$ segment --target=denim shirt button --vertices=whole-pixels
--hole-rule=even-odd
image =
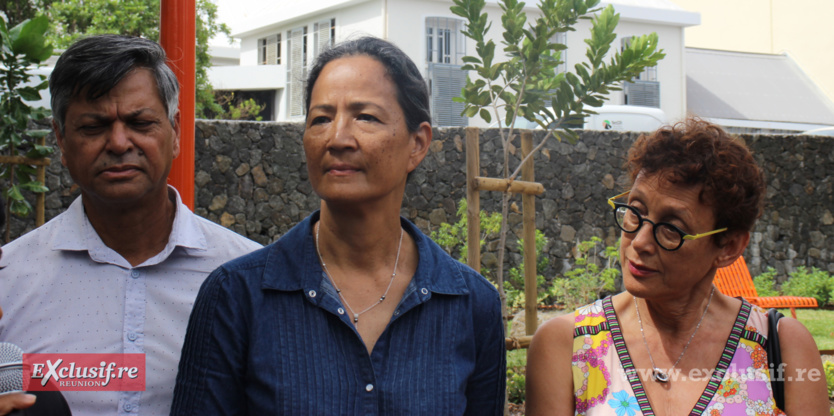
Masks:
[[[337,309],[337,312],[341,315],[343,315],[345,313],[344,309],[340,307],[340,308]]]
[[[365,388],[367,392],[372,392],[374,388],[373,384],[367,384]]]
[[[424,295],[428,295],[429,291],[426,288],[422,288],[421,291],[422,294]]]
[[[131,273],[131,277],[134,278],[138,278],[140,276],[140,272],[136,270],[132,270]]]
[[[315,290],[311,290],[308,292],[308,296],[312,298],[315,298],[316,296],[316,292]]]
[[[130,403],[125,403],[123,406],[123,410],[126,412],[132,412],[133,408],[133,405]]]

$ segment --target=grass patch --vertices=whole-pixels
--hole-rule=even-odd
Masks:
[[[831,323],[834,322],[834,310],[812,309],[796,309],[797,318],[811,333],[817,345],[818,349],[823,350],[834,349],[834,328]],[[790,309],[779,309],[785,316],[790,317]]]
[[[527,357],[527,349],[518,349],[516,350],[507,351],[507,368],[520,367],[526,367]]]

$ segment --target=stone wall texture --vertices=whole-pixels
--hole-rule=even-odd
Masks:
[[[264,244],[275,240],[319,206],[319,201],[308,180],[302,144],[303,125],[292,123],[270,123],[198,120],[196,131],[196,213]],[[764,215],[758,222],[745,255],[753,276],[771,266],[779,272],[777,279],[783,280],[788,272],[802,265],[834,272],[834,240],[826,237],[834,234],[834,188],[834,141],[822,136],[743,136],[766,175],[768,186]],[[547,191],[536,199],[536,225],[550,239],[546,249],[551,264],[545,274],[548,278],[560,274],[570,263],[571,252],[578,242],[597,235],[612,245],[618,237],[606,199],[627,188],[627,180],[622,164],[628,148],[637,137],[634,133],[585,131],[577,145],[550,139],[535,161],[535,177]],[[465,195],[465,129],[436,129],[428,156],[408,181],[402,213],[428,234],[444,222],[455,222],[458,203]],[[56,153],[47,175],[46,220],[63,211],[80,194]],[[483,130],[481,134],[480,162],[482,176],[498,177],[501,171],[501,145],[497,130]],[[482,210],[500,211],[500,193],[482,192]],[[13,238],[34,228],[34,219],[11,218]],[[514,233],[521,233],[521,198],[516,196],[509,220]],[[515,244],[509,244],[508,264],[519,264],[521,257]],[[514,147],[511,151],[511,167],[517,166],[519,150]],[[495,257],[485,254],[484,261],[494,266]],[[533,140],[538,143],[542,135],[538,131]]]

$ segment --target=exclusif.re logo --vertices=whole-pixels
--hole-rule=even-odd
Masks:
[[[23,390],[28,391],[145,391],[145,354],[23,354],[23,366],[25,370],[23,380]]]

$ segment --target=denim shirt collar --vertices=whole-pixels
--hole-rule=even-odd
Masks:
[[[277,243],[272,245],[265,264],[262,287],[266,290],[293,291],[303,290],[307,292],[325,290],[336,295],[320,264],[313,239],[313,226],[319,218],[320,212],[315,211],[281,238],[284,247],[291,247],[292,256],[281,255]],[[404,295],[403,300],[415,291],[423,302],[430,298],[432,293],[447,295],[463,295],[469,293],[460,265],[450,257],[429,247],[436,244],[423,234],[413,223],[401,217],[401,223],[405,231],[414,239],[418,252],[418,265],[411,282]],[[285,273],[274,273],[273,270],[285,270]]]

